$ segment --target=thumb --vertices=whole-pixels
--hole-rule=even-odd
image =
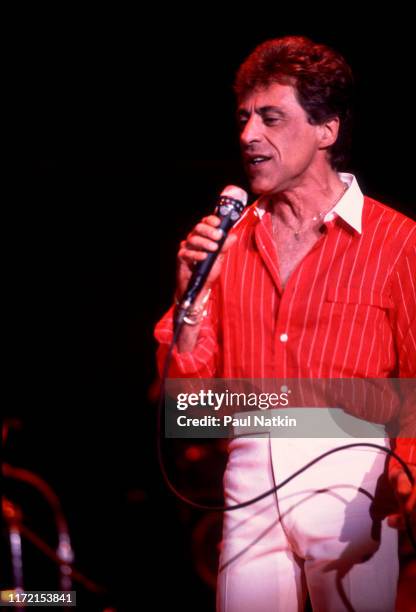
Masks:
[[[237,239],[237,235],[233,233],[234,234],[230,234],[225,241],[221,251],[223,253],[225,253],[236,243]]]

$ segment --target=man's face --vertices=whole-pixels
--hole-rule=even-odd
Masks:
[[[320,151],[320,127],[309,123],[305,112],[296,99],[294,87],[275,83],[266,88],[254,90],[239,100],[237,115],[240,128],[240,142],[244,163],[253,193],[260,194],[275,193],[298,186],[309,176],[313,176],[316,165],[324,152]]]

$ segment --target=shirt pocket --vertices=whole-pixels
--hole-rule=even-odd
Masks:
[[[333,376],[358,376],[371,377],[386,376],[394,365],[394,351],[389,314],[394,305],[389,295],[384,292],[366,287],[362,288],[352,287],[329,287],[326,293],[324,305],[324,317],[327,323],[326,344],[328,351],[327,358]]]
[[[360,304],[364,306],[373,306],[377,308],[382,308],[386,310],[393,307],[393,303],[389,295],[376,290],[365,288],[361,289],[357,287],[329,287],[326,296],[326,301],[337,304],[351,304],[355,305]]]
[[[367,288],[345,287],[329,287],[327,291],[327,301],[333,302],[370,305],[386,309],[393,308],[393,303],[391,298],[387,293]]]
[[[329,303],[333,313],[349,317],[353,317],[360,320],[368,318],[368,316],[377,314],[377,310],[382,310],[387,311],[393,308],[394,304],[389,295],[383,292],[366,288],[329,287],[327,291],[326,298],[327,305]]]

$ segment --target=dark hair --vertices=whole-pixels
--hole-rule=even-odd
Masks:
[[[309,122],[315,125],[323,123],[333,117],[338,117],[340,121],[339,131],[337,140],[328,150],[331,166],[338,171],[347,163],[351,139],[353,80],[351,69],[339,53],[324,45],[315,43],[306,37],[296,36],[288,36],[266,41],[258,46],[241,65],[237,73],[234,85],[234,90],[239,98],[255,89],[269,86],[273,83],[288,84],[294,86],[299,103],[307,114]]]

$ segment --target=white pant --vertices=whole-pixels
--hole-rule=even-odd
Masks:
[[[378,519],[370,508],[378,479],[384,469],[387,454],[375,449],[362,447],[340,451],[320,461],[276,493],[246,508],[225,513],[217,593],[217,611],[222,612],[289,612],[303,610],[308,590],[314,611],[321,612],[355,611],[360,612],[385,612],[394,610],[399,567],[398,562],[397,532],[388,526],[385,520]],[[273,438],[267,432],[263,438],[246,436],[230,441],[230,454],[224,478],[226,505],[240,503],[271,488],[318,455],[333,447],[355,442],[370,442],[388,446],[385,439],[307,439]]]

